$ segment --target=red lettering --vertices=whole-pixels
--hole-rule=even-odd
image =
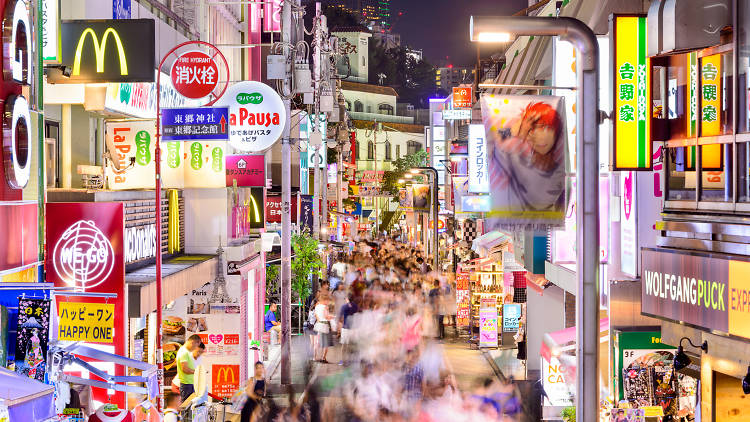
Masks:
[[[248,111],[247,109],[243,107],[244,108],[240,108],[239,112],[240,116],[239,125],[242,126],[245,119],[248,118]]]

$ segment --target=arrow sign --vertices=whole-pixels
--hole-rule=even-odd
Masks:
[[[162,109],[162,141],[215,140],[220,140],[227,141],[229,137],[227,128],[228,116],[228,107],[201,107],[199,108],[168,108]]]

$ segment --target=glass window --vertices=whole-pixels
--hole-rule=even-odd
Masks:
[[[737,3],[739,29],[737,33],[738,49],[738,81],[737,92],[739,96],[738,123],[738,132],[750,132],[750,26],[750,0],[739,0]]]
[[[736,143],[737,150],[738,182],[738,202],[750,202],[750,143]]]
[[[695,200],[696,176],[694,147],[681,147],[679,148],[669,148],[666,158],[667,184],[667,200]]]
[[[383,103],[378,106],[378,113],[381,114],[388,115],[392,115],[394,114],[394,110],[393,106],[389,104]]]
[[[732,187],[732,144],[714,144],[701,146],[701,159],[703,163],[701,174],[701,195],[700,199],[703,201],[724,202],[733,202]]]

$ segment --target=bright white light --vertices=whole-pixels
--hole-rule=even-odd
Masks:
[[[409,179],[413,178],[413,174],[409,173],[406,173],[405,176],[405,178]]]
[[[477,35],[477,41],[480,42],[494,43],[509,42],[511,38],[510,33],[500,32],[482,32]]]
[[[410,172],[412,174],[417,174],[421,171],[418,169],[411,169]]]
[[[398,183],[400,184],[404,184],[405,183],[405,179],[398,179]]]

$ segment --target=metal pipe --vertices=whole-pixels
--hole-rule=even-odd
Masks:
[[[598,126],[599,122],[598,103],[598,45],[596,37],[592,30],[578,19],[563,17],[471,17],[470,26],[471,39],[475,41],[480,33],[496,33],[500,31],[522,36],[557,36],[573,44],[579,54],[577,78],[577,126],[579,130],[576,143],[578,160],[577,171],[578,186],[577,195],[577,275],[577,293],[576,310],[577,336],[576,340],[577,372],[576,394],[577,420],[585,422],[598,422],[599,400],[599,380],[598,376],[599,352],[599,234],[598,195],[599,162],[598,151]]]
[[[281,362],[281,369],[280,380],[282,385],[291,385],[291,326],[291,147],[290,143],[291,117],[291,101],[287,98],[284,102],[286,115],[286,121],[282,138],[282,211],[281,262]],[[288,43],[292,40],[292,29],[291,2],[285,1],[282,7],[282,41]],[[289,91],[291,91],[291,68],[287,64],[287,73],[284,83],[288,85]],[[293,0],[295,7],[299,0]],[[290,49],[289,54],[293,54]]]

